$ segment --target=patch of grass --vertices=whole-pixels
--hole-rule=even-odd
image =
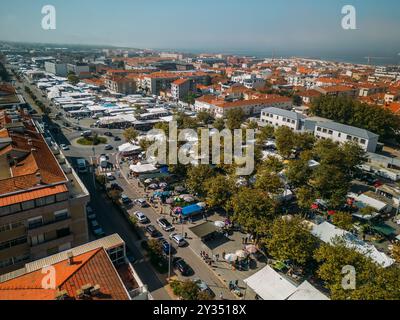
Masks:
[[[77,142],[78,144],[86,146],[98,145],[107,143],[107,139],[103,137],[83,137],[77,140]]]

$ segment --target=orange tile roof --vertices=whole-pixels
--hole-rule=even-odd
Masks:
[[[393,102],[391,103],[387,106],[392,112],[396,114],[400,113],[400,102]]]
[[[0,207],[8,206],[11,205],[44,197],[58,194],[67,192],[68,190],[66,185],[62,184],[61,185],[45,187],[39,189],[15,194],[2,197],[0,197]],[[36,181],[36,176],[35,179]]]
[[[218,102],[215,104],[219,107],[224,108],[238,107],[251,105],[260,104],[267,104],[280,103],[291,102],[292,100],[291,98],[285,97],[274,97],[270,98],[265,98],[257,99],[243,100],[232,102]]]
[[[55,269],[55,273],[56,277],[55,281],[56,289],[43,289],[42,284],[44,276],[41,269],[30,273],[25,274],[10,280],[0,283],[0,300],[54,300],[57,288],[61,291],[66,290],[70,298],[77,299],[77,290],[87,284],[100,285],[101,296],[92,298],[95,300],[128,300],[128,295],[122,282],[107,254],[103,248],[99,248],[80,255],[73,258],[74,263],[70,265],[67,259],[52,265]]]
[[[181,78],[183,79],[179,79],[173,82],[172,84],[174,85],[178,85],[178,86],[183,84],[187,82],[189,80],[187,79]]]

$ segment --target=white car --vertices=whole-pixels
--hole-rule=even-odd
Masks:
[[[134,213],[134,215],[138,220],[141,223],[145,223],[149,221],[150,220],[146,217],[148,216],[143,215],[145,214],[139,211],[138,211]]]
[[[109,181],[111,181],[116,180],[115,176],[111,173],[106,173],[106,176]]]
[[[170,236],[170,239],[174,241],[179,247],[181,247],[187,244],[186,240],[184,238],[181,234],[176,233],[172,233]]]
[[[62,144],[61,143],[60,148],[65,151],[69,150],[69,146],[65,145],[66,144]]]

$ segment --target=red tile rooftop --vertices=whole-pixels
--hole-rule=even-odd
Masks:
[[[84,286],[89,284],[93,286],[100,285],[100,293],[86,298],[92,300],[129,300],[129,295],[121,279],[106,252],[102,247],[79,255],[73,258],[73,262],[71,265],[68,259],[51,265],[55,268],[56,279],[55,288],[47,289],[43,288],[42,282],[45,275],[42,273],[42,269],[28,273],[4,282],[0,283],[0,300],[56,300],[57,290],[66,292],[69,299],[78,299],[78,291]]]

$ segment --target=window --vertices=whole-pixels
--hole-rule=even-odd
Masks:
[[[56,201],[58,202],[62,201],[66,201],[68,198],[68,193],[60,193],[62,194],[57,194],[56,197]]]
[[[65,237],[69,235],[70,235],[70,231],[69,227],[67,228],[60,229],[56,231],[57,235],[57,238],[60,238]]]
[[[40,235],[32,236],[31,237],[31,245],[33,246],[37,246],[35,245],[41,244],[45,242],[45,239],[44,234],[38,234]]]
[[[22,237],[8,241],[0,243],[0,250],[5,250],[10,248],[16,246],[23,244],[27,242],[27,237]]]
[[[46,204],[45,199],[46,198],[37,198],[39,199],[35,199],[35,202],[36,206],[41,207],[39,206],[44,206]]]
[[[35,203],[32,199],[31,201],[22,202],[22,210],[26,210],[33,209],[35,207]]]
[[[341,133],[338,133],[338,137],[340,138],[341,137]]]
[[[5,268],[9,266],[13,265],[13,261],[12,258],[8,258],[10,259],[2,260],[0,262],[0,268]]]
[[[351,141],[352,139],[353,138],[349,135],[347,135],[346,139]]]
[[[328,134],[332,135],[334,133],[332,132],[334,131],[330,130],[329,129]]]
[[[55,221],[61,221],[67,219],[69,216],[68,210],[65,209],[65,210],[58,211],[54,213],[55,219]]]
[[[321,130],[321,128],[319,127],[317,127],[317,131],[320,132]]]
[[[365,145],[366,144],[366,140],[365,139],[361,139],[360,142],[360,143]]]
[[[54,196],[49,196],[45,198],[46,205],[52,204],[55,203],[55,196],[53,195]]]
[[[354,136],[353,141],[358,142],[359,140],[356,136],[355,138]]]
[[[327,129],[323,129],[322,132],[325,133],[327,132]]]
[[[28,229],[34,229],[39,227],[43,225],[43,218],[41,215],[40,217],[36,217],[34,218],[28,219]]]

